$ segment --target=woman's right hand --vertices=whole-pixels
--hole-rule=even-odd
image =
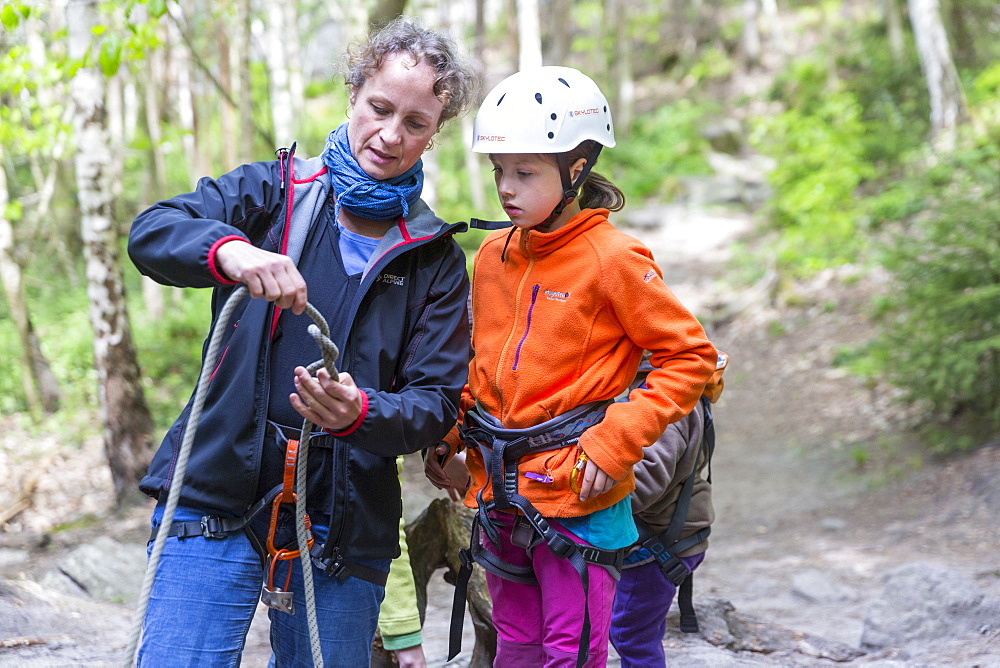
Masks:
[[[264,250],[242,240],[233,240],[223,244],[216,249],[215,259],[218,266],[226,276],[233,280],[245,284],[253,298],[263,297],[268,301],[275,302],[279,308],[290,309],[297,315],[303,312],[307,303],[307,290],[305,281],[290,257]]]

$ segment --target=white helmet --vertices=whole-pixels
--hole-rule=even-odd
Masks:
[[[593,140],[608,148],[615,147],[612,119],[607,100],[593,80],[576,69],[556,66],[546,66],[515,73],[501,82],[486,96],[475,119],[472,151],[479,153],[561,153],[572,150],[585,140]]]

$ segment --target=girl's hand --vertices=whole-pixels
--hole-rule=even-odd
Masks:
[[[289,396],[292,406],[298,413],[318,427],[334,431],[341,431],[352,425],[360,415],[363,405],[361,395],[362,391],[358,388],[349,373],[341,372],[338,379],[333,379],[325,368],[319,368],[315,377],[311,376],[305,368],[300,366],[295,369],[294,385],[297,391]]]
[[[409,648],[394,650],[397,660],[401,668],[426,668],[426,659],[421,645],[417,645]]]
[[[588,458],[586,462],[583,474],[583,481],[580,487],[579,499],[582,502],[610,491],[618,482],[602,471],[593,460]]]
[[[441,457],[449,454],[449,447],[444,443],[439,443],[425,451],[425,475],[435,488],[447,490],[452,501],[460,501],[471,483],[471,478],[465,465],[465,452],[459,453],[445,459],[443,467],[439,461]]]

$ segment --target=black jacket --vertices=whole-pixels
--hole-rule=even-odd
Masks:
[[[442,438],[456,420],[458,399],[466,379],[470,352],[467,307],[469,285],[464,254],[451,235],[464,229],[464,224],[448,225],[418,200],[405,220],[388,232],[373,255],[348,314],[323,314],[326,318],[347,318],[346,340],[336,342],[341,351],[337,369],[349,372],[368,397],[367,412],[354,431],[330,441],[332,447],[310,450],[309,504],[331,509],[329,540],[349,559],[391,558],[398,554],[398,523],[402,511],[395,456],[417,451]],[[213,288],[213,327],[227,327],[196,434],[179,503],[225,516],[241,517],[254,502],[261,476],[269,386],[269,352],[276,307],[260,299],[243,299],[227,324],[215,321],[235,286],[215,267],[215,249],[236,236],[263,248],[299,258],[308,229],[333,206],[327,168],[316,158],[304,162],[284,153],[279,160],[245,165],[217,179],[202,178],[194,192],[155,204],[137,217],[130,232],[129,255],[141,272],[166,285]],[[191,408],[191,400],[164,438],[139,488],[155,498],[168,489]]]

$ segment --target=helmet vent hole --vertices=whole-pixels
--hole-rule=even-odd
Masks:
[[[550,116],[551,120],[553,120],[553,121],[557,119],[557,115],[555,113],[551,113]]]
[[[537,103],[542,104],[542,97],[541,93],[536,93],[534,97]]]
[[[549,132],[548,134],[548,138],[550,139],[554,138],[554,134],[553,132]]]
[[[608,124],[607,123],[606,128],[609,132],[611,129],[611,128],[610,124]]]
[[[607,107],[607,106],[604,106],[603,110],[606,114],[608,110]]]
[[[502,103],[505,98],[506,94],[505,94],[501,96],[497,102],[497,106],[498,106]]]
[[[565,79],[560,77],[558,80],[560,82],[568,88],[570,87],[570,85]]]

